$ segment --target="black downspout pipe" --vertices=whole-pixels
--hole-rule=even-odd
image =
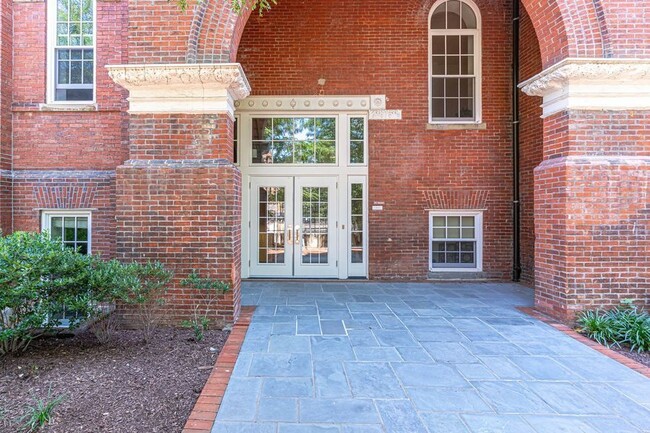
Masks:
[[[512,37],[512,133],[513,183],[513,263],[512,280],[516,282],[520,281],[521,275],[520,232],[520,182],[519,178],[520,162],[520,123],[519,100],[519,90],[518,86],[520,77],[519,69],[520,63],[520,55],[519,51],[520,39],[520,7],[519,0],[513,0]]]

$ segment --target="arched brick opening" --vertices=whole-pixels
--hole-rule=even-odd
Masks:
[[[530,17],[540,42],[543,65],[547,67],[566,57],[589,57],[596,58],[612,56],[612,49],[605,11],[602,5],[602,0],[522,0],[522,4]],[[252,11],[248,10],[241,16],[232,11],[229,1],[215,0],[206,0],[196,8],[189,36],[187,58],[189,63],[235,62],[237,56],[237,52],[243,31]],[[427,11],[432,1],[426,0],[422,6],[422,11]]]

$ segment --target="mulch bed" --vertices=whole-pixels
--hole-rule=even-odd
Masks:
[[[612,346],[611,349],[627,357],[648,367],[650,367],[650,352],[641,352],[641,353],[634,351],[630,352],[629,348],[619,348],[615,346]]]
[[[140,331],[119,330],[111,343],[100,345],[92,334],[86,333],[70,338],[54,338],[38,340],[21,356],[0,358],[0,432],[6,433],[19,431],[15,421],[36,398],[65,395],[64,400],[54,411],[54,420],[41,432],[48,433],[92,432],[109,433],[176,433],[181,431],[209,375],[217,357],[228,335],[227,331],[208,331],[202,343],[193,342],[190,330],[158,329],[148,344],[144,343]]]

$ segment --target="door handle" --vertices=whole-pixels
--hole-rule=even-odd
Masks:
[[[300,245],[300,228],[301,227],[297,226],[295,228],[295,243],[296,245]]]
[[[292,236],[293,234],[293,230],[290,226],[286,231],[285,235],[287,239],[286,240],[285,245],[290,244],[288,245],[293,244],[293,240]]]

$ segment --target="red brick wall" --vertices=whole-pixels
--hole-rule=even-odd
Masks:
[[[444,195],[480,192],[485,198],[484,270],[490,276],[508,279],[511,269],[511,183],[510,80],[510,9],[507,2],[478,1],[482,12],[483,38],[483,120],[487,125],[485,130],[442,131],[428,130],[427,35],[428,8],[419,1],[377,2],[370,9],[366,4],[332,2],[324,0],[309,1],[285,0],[262,18],[252,15],[245,29],[239,49],[239,57],[255,94],[316,94],[318,78],[327,78],[325,94],[386,94],[389,99],[388,109],[403,109],[403,121],[370,121],[370,166],[369,200],[385,202],[384,211],[370,214],[370,275],[375,278],[425,278],[428,271],[428,205],[426,194],[435,191]]]
[[[650,133],[646,126],[650,120],[650,114],[641,112],[593,112],[574,111],[558,113],[544,120],[545,142],[544,162],[535,171],[536,188],[535,203],[537,245],[536,252],[536,303],[538,307],[560,317],[572,319],[576,311],[586,308],[597,308],[614,306],[624,299],[633,299],[647,305],[650,300],[650,167],[647,162],[636,157],[650,155]]]
[[[168,295],[165,318],[166,323],[178,323],[192,314],[192,290],[180,286],[179,281],[194,270],[202,277],[208,277],[230,282],[232,290],[220,298],[215,318],[231,322],[238,316],[240,305],[240,262],[241,180],[239,170],[227,161],[196,161],[151,162],[140,165],[126,165],[118,168],[117,177],[117,232],[118,258],[130,261],[160,261],[175,272],[176,279]]]
[[[528,96],[520,91],[520,188],[521,234],[520,239],[522,272],[520,281],[533,286],[535,277],[535,243],[534,220],[534,169],[542,161],[543,143],[543,122],[541,118],[542,110],[540,106],[542,102],[541,98]],[[523,81],[542,71],[540,47],[530,17],[522,7],[520,25],[520,79]]]
[[[41,223],[41,209],[92,209],[92,252],[107,258],[115,258],[115,174],[111,171],[67,171],[63,172],[43,171],[16,171],[14,181],[14,230],[19,231],[40,231]]]

